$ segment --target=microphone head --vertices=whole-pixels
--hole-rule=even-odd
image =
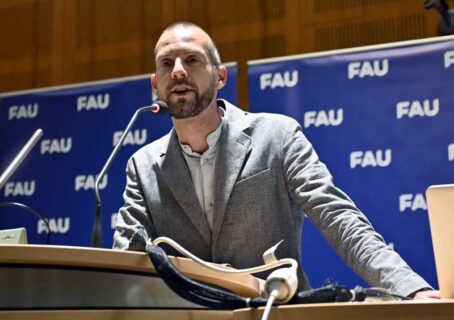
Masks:
[[[165,101],[161,100],[157,100],[152,103],[152,109],[151,111],[156,114],[161,114],[168,113],[169,111],[169,107],[167,103]]]

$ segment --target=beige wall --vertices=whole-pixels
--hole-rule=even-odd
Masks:
[[[17,90],[153,72],[153,47],[161,30],[170,23],[181,20],[192,21],[204,27],[214,38],[220,50],[223,61],[239,61],[239,92],[240,104],[247,106],[246,60],[342,48],[435,36],[439,15],[433,10],[428,11],[423,8],[424,0],[96,0],[0,0],[0,92]]]

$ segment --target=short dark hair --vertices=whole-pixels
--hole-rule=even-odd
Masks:
[[[167,27],[162,31],[161,35],[167,31],[171,30],[177,27],[192,28],[197,28],[201,30],[206,33],[209,38],[211,42],[211,45],[205,45],[204,47],[211,63],[218,70],[221,64],[221,60],[219,52],[216,45],[213,40],[207,32],[202,28],[194,23],[190,22],[182,21],[184,22],[177,22],[173,23]],[[156,46],[154,51],[156,56]]]

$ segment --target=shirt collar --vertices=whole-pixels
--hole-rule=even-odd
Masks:
[[[206,141],[208,145],[208,149],[204,152],[208,155],[209,155],[215,152],[219,143],[220,138],[222,130],[222,128],[225,112],[223,108],[219,107],[218,108],[218,112],[221,118],[221,121],[218,127],[212,132],[207,136]],[[200,157],[201,155],[202,154],[192,151],[192,150],[190,146],[186,144],[184,144],[179,141],[179,143],[184,153],[185,153],[190,156],[195,157]]]

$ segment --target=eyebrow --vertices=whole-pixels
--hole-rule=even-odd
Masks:
[[[193,50],[191,51],[186,51],[186,50],[181,54],[187,56],[187,55],[196,54],[202,54],[200,53],[202,52]],[[158,55],[157,58],[158,59],[162,57],[165,57],[173,55],[172,52],[173,51],[167,51],[169,52],[165,52]]]
[[[172,51],[170,50],[166,51],[165,51],[156,56],[156,61],[158,61],[172,55]],[[204,50],[203,53],[200,51],[194,50],[189,50],[187,51],[183,49],[184,51],[182,54],[186,56],[189,55],[203,55],[204,52],[206,55],[206,53]]]

